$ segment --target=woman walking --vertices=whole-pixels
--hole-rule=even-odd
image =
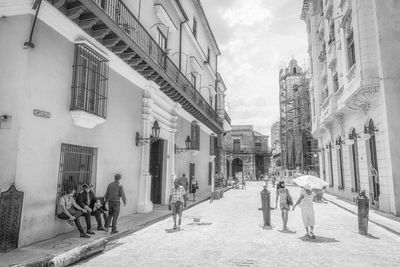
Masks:
[[[285,185],[284,181],[282,181],[277,184],[276,199],[276,204],[275,209],[277,209],[278,197],[279,201],[283,223],[283,231],[287,231],[288,229],[287,225],[288,219],[288,213],[290,209],[290,206],[294,204],[293,203],[291,196],[288,189],[284,187],[286,186]]]
[[[304,186],[305,192],[302,193],[300,197],[296,203],[293,207],[293,211],[298,204],[301,207],[303,224],[304,224],[306,231],[306,235],[304,236],[309,236],[313,239],[315,239],[315,236],[313,232],[314,227],[315,223],[315,219],[313,205],[313,199],[316,194],[315,193],[311,191],[311,186],[307,184]]]
[[[196,179],[193,175],[192,178],[191,185],[191,189],[193,196],[193,201],[197,201],[195,199],[195,194],[198,189],[199,189],[197,180]]]

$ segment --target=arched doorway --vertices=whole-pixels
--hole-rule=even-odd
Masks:
[[[232,176],[234,176],[238,173],[241,172],[242,174],[243,170],[243,161],[241,160],[242,159],[236,158],[232,161]]]
[[[368,141],[369,149],[369,168],[370,184],[372,184],[372,188],[371,189],[372,195],[374,202],[373,204],[378,205],[379,197],[380,193],[379,178],[378,165],[377,154],[376,145],[375,132],[376,130],[372,118],[369,122],[368,127],[366,127],[367,132],[370,136],[369,143]]]

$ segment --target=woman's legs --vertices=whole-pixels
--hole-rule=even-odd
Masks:
[[[287,229],[288,215],[289,212],[286,208],[284,211],[285,215],[284,222],[284,228]]]

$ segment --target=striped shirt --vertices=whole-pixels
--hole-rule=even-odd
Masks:
[[[170,195],[172,196],[172,198],[171,202],[174,203],[178,201],[184,203],[184,195],[186,195],[186,193],[184,187],[180,185],[178,188],[172,187]]]

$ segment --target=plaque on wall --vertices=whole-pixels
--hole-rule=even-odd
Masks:
[[[8,190],[0,194],[0,253],[4,253],[12,250],[18,247],[18,243],[20,226],[22,209],[23,201],[23,197],[24,193],[16,190],[15,186],[12,184]]]

